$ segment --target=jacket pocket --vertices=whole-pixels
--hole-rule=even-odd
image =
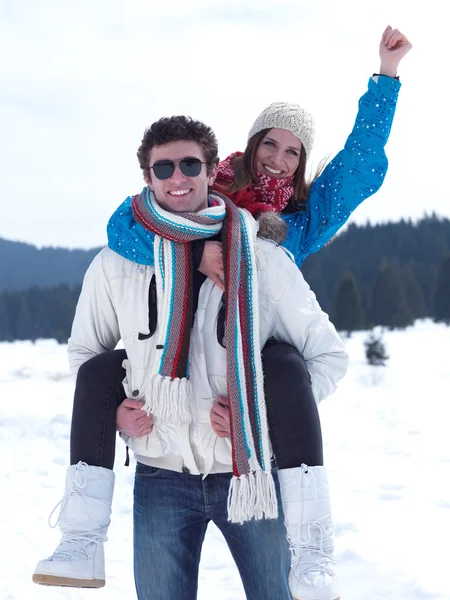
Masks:
[[[139,400],[143,402],[145,401],[145,391],[144,386],[147,369],[143,368],[138,368],[132,367],[129,359],[125,359],[122,364],[122,367],[126,370],[126,375],[123,384],[127,397],[132,399]]]
[[[141,341],[147,340],[153,336],[156,330],[157,322],[157,297],[156,278],[153,274],[150,284],[149,288],[148,305],[148,325],[149,333],[145,333],[139,332],[138,336],[138,340]]]
[[[216,435],[216,440],[214,446],[214,459],[218,462],[223,465],[232,465],[232,459],[231,438],[229,437],[221,438]]]
[[[219,311],[217,318],[216,333],[218,342],[222,347],[226,349],[225,338],[225,317],[226,313],[225,304],[225,295],[223,295],[222,298]]]
[[[168,454],[170,449],[167,441],[162,438],[155,425],[153,431],[149,434],[143,437],[135,438],[121,433],[120,435],[127,445],[136,455],[145,456],[152,458],[159,458]]]
[[[136,476],[140,476],[149,477],[157,476],[161,469],[156,467],[151,466],[138,462],[137,461],[136,468]]]

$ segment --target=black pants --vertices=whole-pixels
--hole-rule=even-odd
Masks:
[[[304,463],[310,466],[322,466],[323,462],[322,434],[317,406],[312,391],[309,374],[303,356],[293,347],[286,343],[268,342],[261,353],[265,380],[265,393],[270,436],[278,468],[296,467]],[[116,409],[126,396],[122,384],[125,374],[122,363],[126,356],[125,350],[116,350],[98,355],[82,364],[77,376],[71,430],[71,465],[83,461],[90,465],[112,469],[114,464],[116,437]]]

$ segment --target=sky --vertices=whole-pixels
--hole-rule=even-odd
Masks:
[[[448,575],[448,542],[450,535],[450,447],[448,443],[450,380],[448,327],[425,321],[403,331],[386,332],[385,343],[389,359],[385,368],[365,365],[363,341],[368,337],[366,332],[356,332],[346,342],[350,358],[348,374],[339,384],[337,392],[320,404],[325,458],[329,477],[335,533],[335,555],[341,586],[341,598],[348,600],[449,600],[450,582]],[[132,566],[132,517],[134,461],[129,468],[124,466],[125,449],[122,441],[118,440],[115,470],[116,477],[111,524],[106,545],[106,587],[95,591],[39,586],[32,583],[31,577],[38,561],[50,555],[59,541],[59,531],[48,527],[47,517],[62,497],[65,473],[68,462],[73,386],[67,362],[67,347],[49,339],[36,342],[0,343],[0,397],[15,399],[0,403],[0,436],[2,509],[0,513],[0,528],[4,541],[0,546],[0,599],[8,600],[135,600]],[[200,565],[199,600],[244,600],[245,595],[234,563],[219,531],[211,524],[207,532]],[[417,352],[417,348],[435,348],[433,353]]]
[[[145,128],[162,116],[186,113],[211,125],[219,138],[220,157],[244,148],[250,127],[265,105],[282,99],[299,103],[315,115],[316,141],[309,165],[312,171],[322,158],[338,153],[353,127],[359,97],[365,92],[368,79],[379,67],[378,45],[386,25],[399,28],[414,45],[399,67],[402,87],[387,153],[390,165],[383,188],[356,210],[350,221],[357,223],[420,218],[425,212],[450,217],[450,193],[445,177],[450,126],[447,106],[448,34],[444,0],[367,0],[214,0],[173,0],[166,2],[139,0],[0,0],[0,237],[45,246],[88,248],[105,244],[107,218],[128,195],[140,192],[144,181],[135,155]]]

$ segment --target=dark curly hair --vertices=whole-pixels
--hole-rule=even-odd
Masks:
[[[177,141],[184,141],[184,140],[197,142],[201,147],[204,153],[208,174],[213,166],[218,164],[219,160],[218,151],[218,143],[215,135],[212,129],[203,123],[186,116],[173,116],[159,119],[148,128],[145,132],[140,146],[137,153],[140,166],[146,179],[151,179],[150,173],[149,162],[150,152],[153,147]]]

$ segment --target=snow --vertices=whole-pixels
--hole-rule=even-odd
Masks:
[[[368,335],[363,331],[346,340],[350,358],[349,372],[334,395],[320,406],[327,464],[332,494],[336,537],[336,555],[342,588],[342,598],[346,600],[442,600],[450,598],[450,578],[448,572],[450,529],[450,446],[448,442],[450,415],[450,328],[422,320],[406,331],[386,332],[385,340],[390,360],[385,368],[365,365],[363,341]],[[135,599],[132,565],[132,502],[133,468],[124,467],[125,450],[119,439],[116,471],[117,477],[112,520],[107,543],[107,586],[97,591],[38,586],[32,583],[31,577],[37,561],[52,553],[59,538],[58,531],[47,526],[49,513],[61,498],[69,451],[69,436],[73,382],[68,369],[65,347],[47,339],[35,342],[0,343],[0,448],[2,463],[0,474],[0,530],[2,534],[0,569],[0,598],[4,600],[55,599]],[[210,525],[202,554],[198,599],[203,600],[243,600],[245,596],[230,554],[219,532]]]

